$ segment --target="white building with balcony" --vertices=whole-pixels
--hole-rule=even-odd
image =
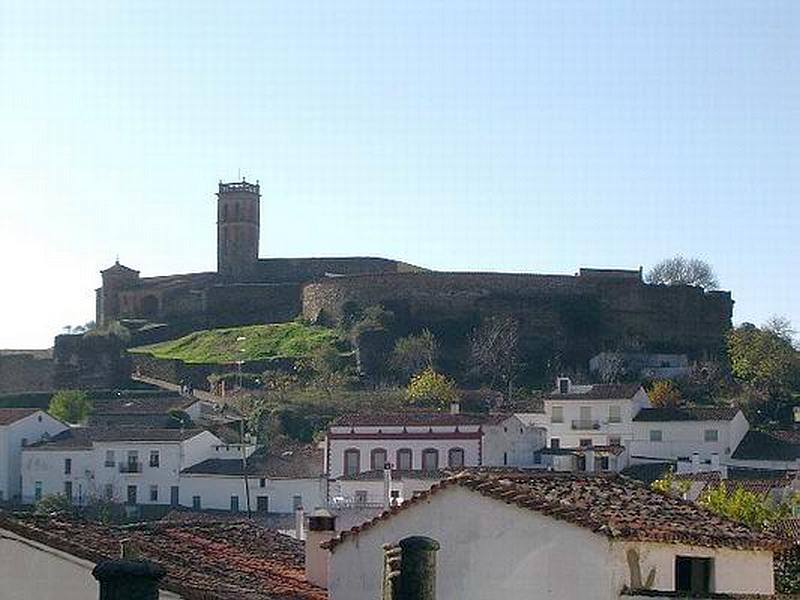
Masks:
[[[208,430],[198,429],[148,429],[113,427],[93,428],[77,427],[66,430],[50,439],[23,449],[21,458],[22,500],[26,503],[34,503],[46,495],[63,494],[75,504],[84,506],[96,498],[129,505],[157,504],[178,505],[180,501],[180,474],[183,469],[210,458],[233,458],[241,455],[242,449],[240,445],[222,439]],[[244,452],[252,453],[254,447],[246,444]]]
[[[68,429],[67,425],[52,417],[42,410],[31,408],[0,408],[0,502],[13,501],[18,501],[22,493],[21,472],[21,458],[23,450],[28,446],[58,434]]]

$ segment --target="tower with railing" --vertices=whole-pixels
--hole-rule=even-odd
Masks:
[[[260,187],[258,181],[254,184],[242,180],[241,182],[227,183],[220,182],[217,197],[217,230],[218,234],[217,247],[217,271],[225,279],[231,281],[240,281],[246,279],[252,272],[258,261],[260,225]]]

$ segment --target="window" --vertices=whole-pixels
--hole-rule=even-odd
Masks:
[[[354,475],[360,473],[360,451],[356,449],[349,449],[344,452],[344,475]]]
[[[160,465],[160,454],[158,450],[150,450],[149,466],[153,468],[158,468]]]
[[[563,406],[553,406],[551,414],[551,423],[563,423],[564,418],[563,411]]]
[[[257,496],[256,501],[256,508],[259,513],[269,513],[269,496]]]
[[[650,430],[649,434],[649,438],[650,442],[659,442],[663,441],[662,431],[660,430]]]
[[[368,499],[368,495],[366,490],[356,490],[354,493],[354,500],[357,505],[365,505]]]
[[[451,448],[448,452],[448,466],[452,468],[459,468],[464,466],[464,450],[461,448]]]
[[[70,458],[65,458],[64,461],[64,474],[71,474],[72,470],[72,459]]]
[[[140,471],[139,467],[138,458],[138,451],[128,451],[127,458],[127,472],[136,473]]]
[[[704,431],[704,442],[718,442],[718,430],[714,429],[709,429]]]
[[[34,485],[34,499],[37,501],[41,500],[42,496],[42,482],[40,481],[36,481]]]
[[[687,592],[699,594],[707,594],[711,592],[712,559],[695,557],[676,556],[675,561],[675,591],[682,592]]]
[[[558,438],[551,438],[551,448],[554,449],[559,449],[560,447],[560,439]]]
[[[105,456],[105,467],[114,467],[115,465],[115,454],[114,450],[107,450]]]
[[[503,455],[503,464],[505,467],[508,463],[508,461],[507,452],[504,452]]]
[[[590,447],[592,446],[592,439],[590,438],[584,438],[579,440],[579,445],[581,448]]]
[[[292,502],[293,510],[297,510],[297,509],[302,507],[302,496],[300,495],[294,495],[292,499]]]
[[[559,382],[559,393],[562,394],[568,394],[569,392],[570,382],[568,378],[560,378],[558,384]]]
[[[192,506],[193,510],[197,510],[197,511],[201,510],[201,496],[195,494],[192,498]]]
[[[609,445],[614,446],[621,446],[621,436],[609,436],[608,441]]]
[[[71,481],[68,481],[64,482],[64,494],[66,498],[69,502],[72,502],[73,496],[73,488],[72,483]]]
[[[149,497],[151,502],[158,502],[158,486],[156,485],[151,485],[149,491]]]
[[[237,495],[232,495],[230,498],[230,511],[234,513],[240,512],[239,511],[239,496]]]
[[[171,486],[170,491],[170,504],[174,507],[179,505],[179,486]]]
[[[105,499],[109,501],[113,499],[114,492],[113,491],[113,484],[105,484],[104,489],[104,495]]]
[[[595,457],[595,470],[600,471],[609,471],[609,457],[607,456]]]
[[[609,423],[621,423],[621,407],[617,405],[609,405]]]
[[[439,455],[438,450],[434,449],[427,449],[422,451],[422,470],[427,471],[433,471],[439,469]]]
[[[266,486],[266,479],[264,478],[260,478],[259,481],[259,487],[261,488],[265,488]]]
[[[137,485],[129,485],[127,488],[127,505],[137,505]]]
[[[387,455],[387,451],[382,448],[376,448],[371,451],[370,456],[370,470],[380,470],[384,469],[387,462],[388,462]]]
[[[21,438],[21,446],[24,447],[28,445],[28,440],[26,437],[22,437],[24,438]]]
[[[412,459],[413,457],[412,450],[405,448],[403,449],[399,449],[396,454],[396,468],[400,470],[412,470]]]

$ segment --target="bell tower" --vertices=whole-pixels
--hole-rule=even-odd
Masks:
[[[242,179],[242,182],[228,183],[219,182],[218,196],[217,232],[217,271],[225,279],[231,281],[243,281],[249,277],[257,264],[259,251],[260,217],[260,187],[258,182],[251,184]]]

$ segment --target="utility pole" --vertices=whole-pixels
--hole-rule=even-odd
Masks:
[[[246,497],[246,506],[248,519],[252,519],[248,476],[247,469],[247,456],[245,443],[244,424],[244,419],[240,419],[240,442],[242,454],[242,467]]]

